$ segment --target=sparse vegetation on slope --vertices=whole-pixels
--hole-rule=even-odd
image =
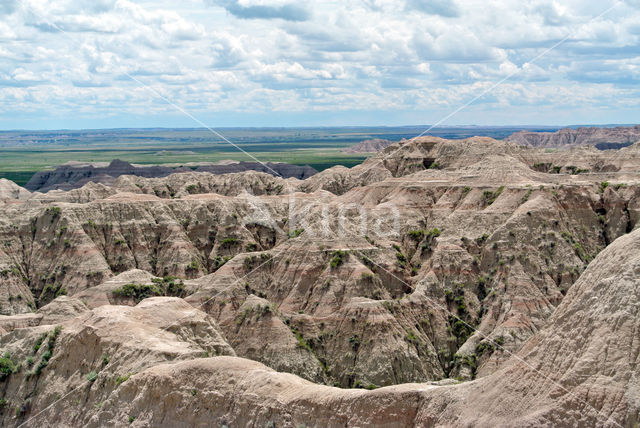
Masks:
[[[125,298],[132,298],[134,301],[139,302],[147,298],[155,296],[166,296],[185,297],[185,290],[183,281],[171,276],[167,276],[162,278],[153,278],[151,284],[146,284],[130,283],[114,290],[113,294],[118,297]]]

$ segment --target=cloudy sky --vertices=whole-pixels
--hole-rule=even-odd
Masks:
[[[447,120],[444,125],[638,123],[640,108],[640,0],[513,0],[347,0],[333,1],[251,0],[0,0],[0,129],[35,128],[81,128],[174,126],[197,127],[193,119],[177,110],[176,105],[210,126],[387,125],[435,123],[513,73],[511,78]]]

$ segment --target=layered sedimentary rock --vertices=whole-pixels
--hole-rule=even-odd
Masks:
[[[395,144],[355,168],[336,167],[304,180],[284,179],[257,172],[224,175],[190,172],[155,178],[122,176],[111,186],[92,184],[66,192],[35,193],[0,204],[0,322],[2,350],[10,353],[3,425],[38,424],[30,419],[52,402],[60,413],[44,413],[56,423],[97,425],[134,423],[173,426],[205,423],[294,425],[431,424],[558,424],[632,424],[637,420],[638,404],[634,399],[638,294],[632,289],[637,277],[637,226],[640,215],[640,146],[611,151],[582,148],[553,153],[486,138],[452,141],[426,137]],[[84,403],[79,411],[72,401],[33,387],[33,371],[43,352],[31,350],[40,336],[62,325],[49,363],[39,371]],[[126,343],[141,344],[147,335],[150,341],[178,343],[179,354],[120,354]],[[72,346],[99,349],[81,357],[65,353]],[[86,324],[99,339],[83,339]],[[102,367],[98,361],[104,352],[110,361]],[[106,381],[133,373],[125,382]],[[131,328],[135,338],[120,332]]]
[[[368,139],[370,140],[365,140],[359,143],[344,150],[345,153],[374,153],[379,151],[393,144],[393,141],[382,139]]]
[[[618,127],[606,128],[594,127],[568,128],[562,129],[556,132],[543,132],[521,131],[511,135],[506,140],[518,144],[535,147],[556,148],[582,146],[594,146],[601,150],[616,149],[631,145],[636,142],[640,141],[640,125],[632,127]]]
[[[114,160],[107,166],[95,166],[91,164],[77,164],[73,163],[60,166],[51,171],[42,171],[35,174],[24,187],[31,191],[48,192],[52,190],[69,190],[79,188],[89,183],[99,183],[109,186],[114,185],[119,176],[132,176],[148,178],[154,178],[165,177],[173,173],[188,172],[192,170],[214,174],[226,174],[247,171],[256,171],[284,178],[292,178],[305,179],[318,172],[310,166],[301,166],[281,163],[236,162],[201,165],[190,167],[148,166],[135,166],[127,162],[119,160]]]

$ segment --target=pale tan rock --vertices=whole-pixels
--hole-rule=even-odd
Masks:
[[[236,358],[222,357],[156,365],[137,374],[119,388],[113,391],[100,409],[89,414],[66,411],[47,414],[50,422],[66,424],[117,425],[130,421],[145,426],[254,425],[297,426],[304,424],[323,426],[401,425],[406,426],[493,426],[497,425],[536,426],[566,425],[571,426],[632,426],[637,420],[640,403],[635,393],[638,344],[633,339],[640,325],[637,303],[640,298],[635,280],[640,270],[640,231],[618,240],[600,254],[570,291],[546,327],[531,339],[517,357],[511,358],[499,372],[474,382],[452,385],[408,384],[383,388],[374,391],[346,390],[317,385],[288,374],[278,373],[258,363]]]
[[[26,199],[30,196],[30,192],[22,187],[19,186],[12,181],[0,177],[0,200],[7,199],[13,199],[22,200]]]
[[[124,304],[128,303],[135,306],[135,302],[122,299],[117,299],[113,292],[127,284],[152,284],[153,275],[145,271],[137,269],[133,269],[122,273],[109,279],[100,285],[76,293],[73,297],[81,301],[88,307],[92,309],[100,306],[112,304]]]
[[[0,337],[0,347],[21,367],[19,371],[8,376],[4,383],[4,395],[8,411],[0,412],[0,421],[3,426],[12,426],[27,422],[27,426],[42,425],[43,419],[28,421],[38,411],[66,396],[52,407],[55,416],[45,419],[46,423],[67,426],[79,415],[79,410],[87,406],[81,418],[90,419],[90,413],[100,408],[113,390],[125,384],[129,376],[163,362],[193,359],[214,355],[236,355],[218,331],[215,323],[210,317],[179,299],[159,297],[145,300],[135,307],[121,306],[104,306],[87,311],[56,326],[52,325],[17,329]],[[35,371],[46,352],[50,352],[50,358],[38,375]],[[96,373],[95,381],[87,381],[87,375]],[[40,342],[39,350],[35,351],[34,345]],[[38,385],[37,392],[33,390],[34,383]]]
[[[89,310],[89,308],[81,300],[65,296],[60,296],[48,304],[40,308],[36,313],[42,315],[42,318],[40,322],[41,325],[51,325],[58,324],[75,317]]]

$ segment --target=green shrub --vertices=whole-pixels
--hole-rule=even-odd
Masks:
[[[432,243],[433,245],[433,240],[441,235],[441,231],[437,228],[434,228],[425,233],[425,239],[421,247],[421,249],[423,252],[431,249]]]
[[[464,343],[473,332],[473,330],[468,324],[463,321],[452,316],[450,316],[449,319],[452,330],[453,335],[457,338],[457,343],[460,344]]]
[[[415,345],[419,345],[422,343],[421,342],[413,330],[410,329],[406,331],[406,334],[404,338],[405,340],[406,341]]]
[[[493,344],[489,342],[482,342],[477,344],[475,350],[475,354],[479,357],[480,357],[486,353],[490,356],[494,351],[495,350]]]
[[[163,296],[184,297],[186,294],[183,281],[171,276],[164,276],[166,277],[152,279],[152,284],[143,284],[133,283],[127,284],[117,289],[113,290],[113,294],[118,297],[129,298],[133,298],[137,303],[147,298],[157,296]]]
[[[487,296],[486,284],[487,280],[485,276],[480,276],[478,279],[477,288],[478,286],[478,300],[481,301]]]
[[[622,188],[626,188],[627,186],[628,185],[623,183],[619,183],[614,185],[614,188],[616,191],[621,189]]]
[[[179,297],[183,297],[186,295],[186,291],[184,287],[184,283],[182,281],[178,280],[179,281],[169,281],[166,286],[166,295],[170,296]]]
[[[239,239],[238,239],[234,237],[227,237],[222,240],[220,244],[220,247],[224,248],[228,248],[233,246],[239,243]]]
[[[41,346],[43,342],[47,337],[47,333],[43,333],[39,338],[34,345],[33,350],[34,354],[37,353]]]
[[[126,375],[120,376],[117,377],[114,382],[118,386],[123,383],[127,381],[132,375],[132,373],[127,373]]]
[[[296,238],[301,235],[304,231],[303,227],[298,229],[294,230],[289,233],[289,238]]]
[[[413,240],[417,242],[419,242],[423,239],[425,235],[425,231],[423,230],[411,230],[408,232],[408,236]]]
[[[55,343],[58,336],[63,327],[58,326],[47,335],[44,336],[47,337],[47,350],[43,354],[40,361],[33,372],[37,375],[40,375],[41,371],[47,366],[49,361],[52,356],[55,347]],[[42,336],[40,340],[44,340]]]
[[[297,342],[296,346],[300,348],[305,349],[310,352],[313,352],[309,344],[304,338],[298,331],[295,327],[291,327],[291,331],[295,336],[297,340]]]
[[[382,306],[390,313],[394,314],[397,308],[396,303],[392,301],[386,300],[381,302]]]
[[[475,378],[477,370],[477,358],[475,354],[471,355],[462,355],[457,353],[453,355],[454,359],[454,365],[458,365],[470,367],[472,378]]]
[[[163,290],[154,284],[144,284],[130,283],[112,291],[115,296],[126,298],[133,298],[137,303],[147,298],[155,296],[160,296],[164,295]]]
[[[61,215],[61,208],[56,206],[54,206],[47,208],[45,211],[46,214],[51,216],[52,217],[51,222],[52,222],[58,217]]]
[[[439,228],[433,228],[427,233],[427,237],[429,238],[433,238],[438,237],[441,235],[441,232]]]
[[[197,271],[200,269],[200,265],[198,261],[197,260],[193,260],[186,266],[185,270],[188,271]]]
[[[19,366],[12,360],[9,352],[6,352],[3,357],[0,357],[0,380],[4,380],[10,375],[19,371]]]
[[[60,333],[62,329],[62,326],[56,326],[53,331],[49,334],[47,344],[49,350],[53,350],[54,346],[55,346],[55,342]]]
[[[485,233],[480,237],[476,238],[476,244],[479,246],[483,244],[484,244],[489,237],[489,235]]]
[[[360,339],[358,335],[355,335],[351,337],[350,336],[349,341],[350,345],[353,350],[357,352],[361,344]]]
[[[484,191],[483,194],[483,200],[484,198],[486,204],[488,205],[492,205],[499,196],[500,196],[504,189],[504,186],[500,186],[495,192],[489,191]]]
[[[223,256],[217,255],[213,262],[212,268],[214,272],[215,271],[217,270],[229,261],[232,258],[229,256]]]
[[[330,261],[330,267],[332,268],[336,268],[343,264],[346,256],[345,252],[341,250],[337,250],[332,253],[332,258]]]
[[[565,167],[568,172],[572,175],[575,175],[588,172],[588,170],[583,169],[579,168],[576,166],[571,165]]]
[[[604,181],[600,183],[598,191],[600,192],[598,193],[602,193],[607,189],[605,188],[609,187],[610,183],[606,181]]]
[[[534,163],[533,168],[534,169],[540,172],[547,172],[552,165],[553,164],[549,163],[540,162],[538,163]]]
[[[86,375],[86,379],[90,382],[94,382],[97,378],[98,376],[97,372],[93,371],[92,371]]]

